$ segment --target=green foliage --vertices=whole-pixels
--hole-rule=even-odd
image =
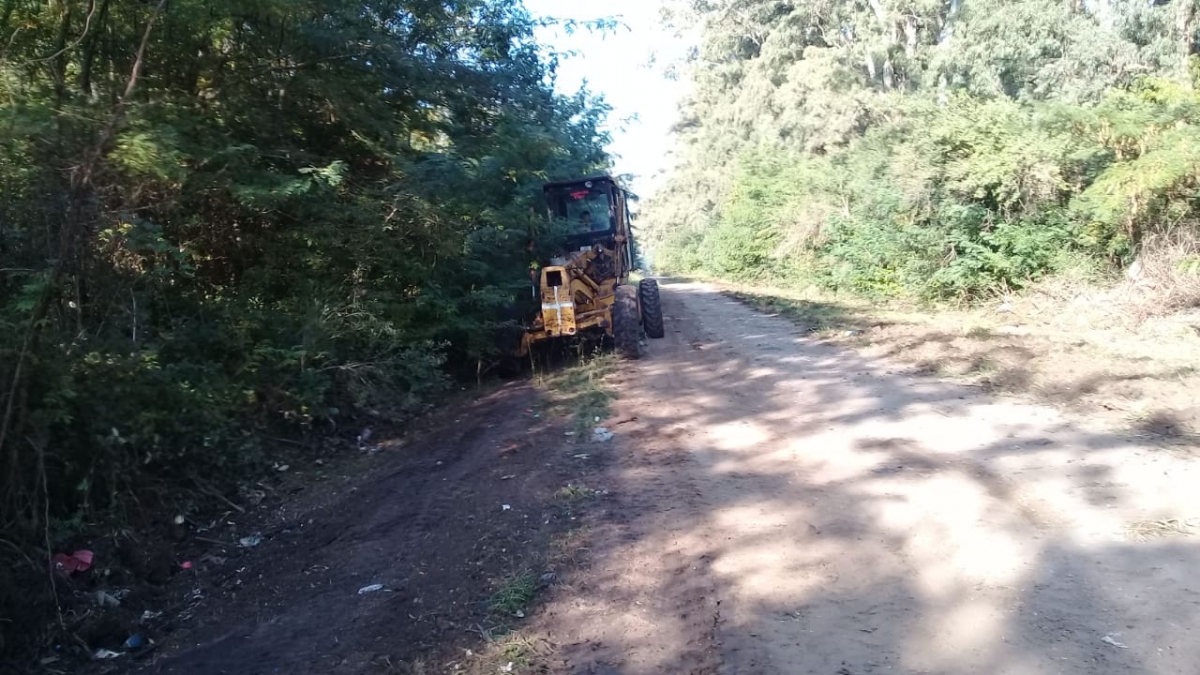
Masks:
[[[898,2],[787,4],[758,0],[696,2],[679,15],[701,28],[702,44],[693,64],[696,90],[678,126],[685,161],[662,195],[647,203],[645,225],[655,262],[661,269],[739,279],[792,280],[870,296],[967,301],[1015,289],[1088,258],[1098,265],[1120,265],[1134,258],[1146,237],[1169,232],[1199,238],[1200,102],[1194,87],[1196,3],[1089,5],[1033,0],[1003,4]]]
[[[522,615],[536,598],[538,591],[538,578],[533,573],[526,571],[511,576],[500,584],[500,588],[490,597],[487,603],[490,612],[507,617]]]
[[[47,3],[8,2],[0,16],[0,277],[0,412],[0,520],[8,538],[39,546],[47,509],[54,523],[96,524],[131,504],[186,509],[189,500],[176,489],[200,478],[222,490],[276,460],[281,449],[264,439],[298,434],[361,415],[409,415],[421,411],[459,373],[492,356],[504,308],[527,290],[528,240],[549,249],[556,234],[538,217],[541,182],[605,170],[604,104],[585,92],[563,97],[552,90],[555,62],[533,39],[534,21],[516,0],[369,0],[352,4],[338,0],[186,0],[140,3],[63,1]]]

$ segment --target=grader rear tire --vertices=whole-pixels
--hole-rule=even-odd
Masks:
[[[665,337],[665,330],[659,289],[656,279],[645,279],[639,282],[639,292],[642,320],[646,335],[654,339],[659,339]]]
[[[616,288],[615,299],[612,313],[613,321],[613,338],[616,351],[621,357],[629,359],[638,359],[641,355],[641,323],[639,315],[637,290],[633,287],[628,285],[622,285]]]

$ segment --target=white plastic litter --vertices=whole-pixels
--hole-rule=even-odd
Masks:
[[[1112,636],[1106,635],[1101,640],[1103,643],[1108,644],[1114,647],[1122,649],[1128,649],[1128,646],[1114,639]]]

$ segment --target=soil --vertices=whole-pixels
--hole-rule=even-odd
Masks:
[[[161,646],[139,661],[111,662],[112,667],[154,673],[410,673],[775,674],[864,675],[872,673],[1191,674],[1200,660],[1200,589],[1197,585],[1200,468],[1184,449],[1047,406],[996,397],[978,386],[913,372],[910,363],[830,343],[782,318],[766,316],[702,283],[663,284],[666,339],[649,341],[643,360],[625,363],[606,383],[620,394],[605,425],[617,435],[610,442],[590,442],[551,414],[534,386],[516,383],[488,396],[401,448],[389,448],[279,504],[261,526],[264,542],[172,581],[172,597],[194,598],[151,634]],[[521,571],[545,580],[525,619],[489,610],[487,599]],[[563,499],[566,485],[587,485],[587,497]],[[370,583],[387,590],[358,595]]]
[[[309,486],[265,510],[255,522],[238,522],[238,535],[261,534],[262,542],[248,549],[233,542],[196,555],[193,570],[177,575],[164,595],[164,615],[143,628],[158,648],[96,665],[99,670],[172,674],[421,673],[428,663],[458,663],[461,670],[477,668],[491,639],[521,623],[521,617],[493,609],[488,599],[514,582],[532,580],[531,595],[559,582],[558,566],[567,564],[560,541],[580,527],[579,519],[558,492],[567,484],[579,484],[604,465],[603,448],[581,460],[567,441],[568,420],[549,413],[544,394],[528,383],[513,383],[459,410],[434,417],[429,429],[400,443],[384,438],[368,443],[379,451],[329,468],[324,479]],[[383,585],[381,590],[359,593],[372,585]]]

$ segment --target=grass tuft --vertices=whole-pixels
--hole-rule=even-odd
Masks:
[[[526,571],[514,575],[505,580],[500,587],[491,597],[488,602],[488,608],[492,613],[512,616],[517,615],[524,612],[535,598],[538,590],[538,578],[530,572]]]
[[[548,390],[556,408],[572,417],[576,434],[584,434],[600,420],[606,419],[610,413],[610,403],[616,398],[613,391],[604,380],[617,369],[617,357],[611,354],[601,354],[585,358],[578,364],[544,376],[541,381],[543,387]]]
[[[595,498],[598,494],[596,490],[580,485],[568,484],[556,492],[555,498],[561,501],[572,502],[576,502]]]
[[[1131,524],[1126,528],[1126,535],[1132,539],[1143,541],[1171,536],[1188,535],[1194,534],[1197,521],[1190,519],[1184,519],[1172,518],[1168,519],[1138,521]]]

